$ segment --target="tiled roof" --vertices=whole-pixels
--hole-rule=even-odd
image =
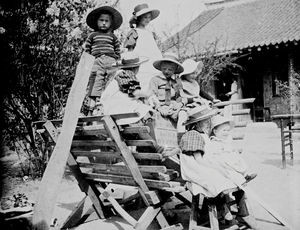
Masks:
[[[184,50],[184,56],[192,56],[200,53],[208,44],[218,40],[218,52],[224,52],[252,47],[273,45],[290,41],[300,41],[300,0],[258,0],[227,8],[204,11],[194,20],[182,30],[172,37],[166,40],[163,45],[163,51],[175,49],[174,48],[180,39],[181,52]]]

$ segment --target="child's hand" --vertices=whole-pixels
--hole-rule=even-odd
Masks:
[[[217,99],[213,99],[213,103],[215,104],[221,102],[221,100]]]
[[[162,153],[163,158],[167,158],[175,155],[180,154],[180,149],[177,147],[165,147],[163,152]]]
[[[137,99],[142,98],[146,98],[147,97],[146,93],[142,92],[144,91],[139,90],[135,90],[133,93],[133,94],[136,100]]]
[[[148,100],[149,104],[152,108],[156,108],[160,106],[160,103],[158,99],[155,95],[153,95],[149,97]]]

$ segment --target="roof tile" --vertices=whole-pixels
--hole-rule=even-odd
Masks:
[[[205,11],[203,12],[194,20],[182,30],[172,37],[167,40],[163,45],[163,50],[168,50],[175,46],[180,41],[179,45],[187,49],[183,52],[188,56],[192,56],[202,51],[207,44],[214,42],[218,39],[218,51],[222,52],[227,51],[251,47],[268,45],[273,44],[273,45],[294,40],[298,41],[300,37],[300,0],[258,0],[227,8],[223,8]],[[191,42],[185,43],[187,36]],[[195,51],[195,46],[198,49]]]

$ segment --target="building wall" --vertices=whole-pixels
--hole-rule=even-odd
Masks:
[[[282,97],[273,95],[273,86],[274,88],[272,72],[268,72],[263,78],[263,89],[264,103],[264,107],[269,107],[272,115],[279,114],[289,113],[290,112],[289,105],[288,101]]]

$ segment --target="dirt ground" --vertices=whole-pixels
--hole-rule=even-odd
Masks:
[[[256,218],[263,229],[268,229],[272,230],[287,229],[282,227],[275,218],[266,211],[267,209],[283,222],[287,223],[291,229],[300,229],[300,155],[300,134],[294,135],[294,165],[291,165],[290,157],[287,154],[287,168],[282,170],[281,157],[281,151],[280,134],[279,130],[275,124],[270,122],[263,123],[252,123],[247,126],[244,140],[236,145],[243,147],[243,155],[252,171],[259,173],[257,178],[247,185],[254,195],[248,195],[251,201]],[[14,194],[22,193],[26,195],[30,201],[34,202],[38,189],[39,181],[35,181],[28,179],[15,177],[13,168],[18,160],[15,155],[11,153],[1,158],[1,162],[5,165],[4,170],[8,172],[2,175],[3,182],[2,183],[1,208],[5,209],[12,205],[11,198]],[[58,228],[76,205],[84,196],[80,191],[74,178],[70,175],[66,174],[59,192],[59,199],[57,203],[54,216],[58,219]],[[133,229],[118,217],[115,217],[109,220],[97,220],[91,221],[76,228],[78,230],[85,230],[98,228],[105,229]],[[176,209],[172,203],[169,207],[178,215],[178,222],[182,222],[185,228],[187,228],[189,209],[187,208]],[[152,224],[151,229],[155,229],[156,225]]]

